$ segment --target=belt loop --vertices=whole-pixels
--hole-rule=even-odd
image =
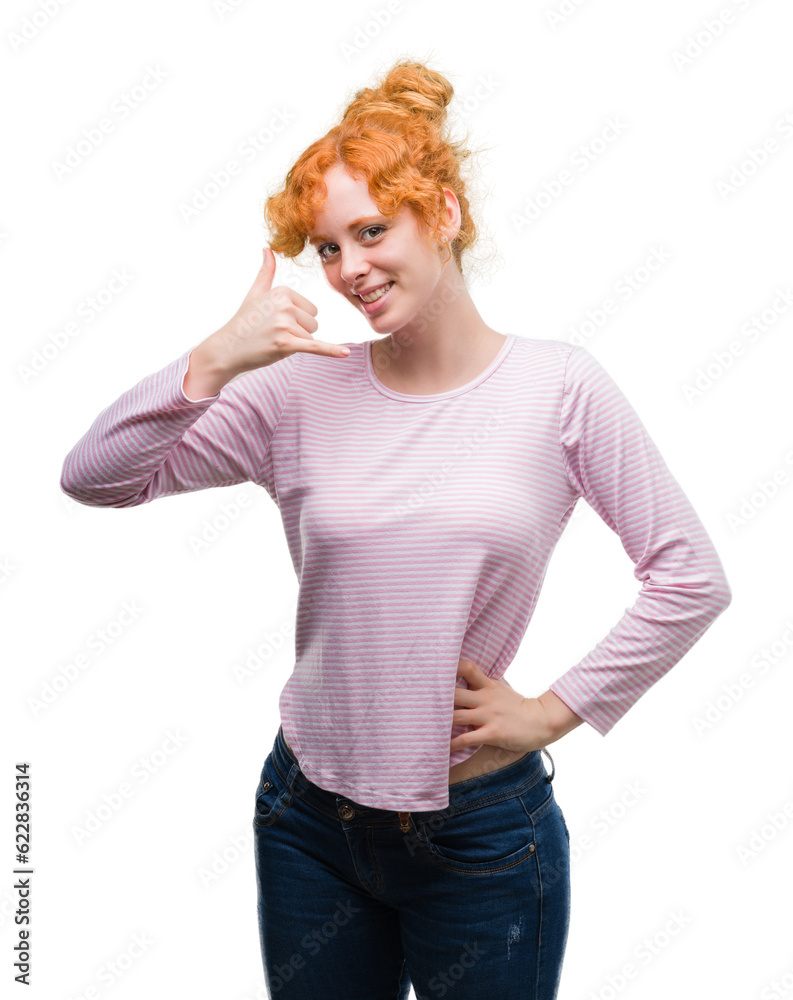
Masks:
[[[551,774],[546,776],[546,782],[551,783],[555,774],[555,765],[553,759],[551,755],[546,748],[541,748],[541,752],[547,756],[551,762],[552,768]]]
[[[301,772],[298,762],[294,762],[289,769],[286,775],[287,795],[288,796],[287,801],[290,802],[295,790],[295,785]]]

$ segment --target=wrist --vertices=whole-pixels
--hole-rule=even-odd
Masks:
[[[563,701],[550,688],[537,699],[543,710],[546,723],[547,733],[549,737],[548,742],[555,742],[583,723],[584,719],[578,715]]]
[[[223,387],[234,377],[235,373],[228,370],[223,364],[217,348],[217,335],[214,334],[199,344],[190,352],[187,372],[183,381],[183,389],[188,398],[201,399],[218,394]]]

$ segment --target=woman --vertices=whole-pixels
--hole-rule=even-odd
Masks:
[[[339,125],[305,151],[265,207],[273,251],[294,258],[310,244],[331,287],[364,314],[376,338],[338,345],[315,340],[317,308],[294,289],[273,286],[276,259],[266,250],[260,272],[238,312],[225,326],[125,393],[100,415],[65,460],[61,486],[72,498],[93,506],[135,506],[169,494],[249,481],[262,485],[279,507],[299,582],[294,669],[279,700],[281,724],[257,784],[254,819],[260,941],[268,990],[285,998],[407,998],[411,982],[417,998],[549,1000],[557,996],[570,914],[569,833],[541,754],[584,720],[603,736],[696,642],[732,599],[723,568],[706,531],[625,396],[587,349],[557,341],[500,333],[485,324],[466,289],[460,262],[477,237],[460,168],[468,152],[445,137],[445,115],[454,90],[445,78],[417,62],[395,64],[378,87],[358,92]],[[538,697],[520,696],[503,678],[531,619],[551,553],[581,496],[619,536],[643,585],[637,601],[598,645]]]

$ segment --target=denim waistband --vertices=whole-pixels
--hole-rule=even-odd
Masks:
[[[539,782],[550,783],[556,773],[553,759],[546,748],[529,752],[518,760],[496,770],[449,785],[449,804],[446,809],[417,811],[411,811],[414,817],[420,818],[451,813],[479,802],[491,802],[525,793]],[[355,808],[355,813],[369,822],[388,821],[408,814],[364,805],[343,794],[324,789],[309,780],[303,773],[296,758],[287,746],[281,725],[279,726],[272,752],[275,766],[279,769],[282,779],[303,798],[321,809],[335,812],[343,802],[350,802]],[[551,771],[549,775],[542,758],[543,753],[551,760]]]

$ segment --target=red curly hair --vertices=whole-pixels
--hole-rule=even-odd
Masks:
[[[446,109],[455,93],[451,84],[444,76],[416,61],[406,60],[395,63],[377,86],[358,90],[339,124],[307,148],[289,171],[282,189],[265,200],[264,217],[271,234],[268,242],[273,252],[295,259],[305,248],[328,193],[322,175],[336,163],[367,180],[369,192],[380,213],[393,218],[405,204],[411,207],[427,226],[426,242],[431,249],[446,249],[460,269],[462,254],[476,242],[477,234],[466,193],[467,185],[461,174],[461,165],[472,153],[460,142],[453,142],[446,134]],[[441,228],[447,221],[444,186],[454,191],[461,209],[461,226],[454,240],[444,244]]]

